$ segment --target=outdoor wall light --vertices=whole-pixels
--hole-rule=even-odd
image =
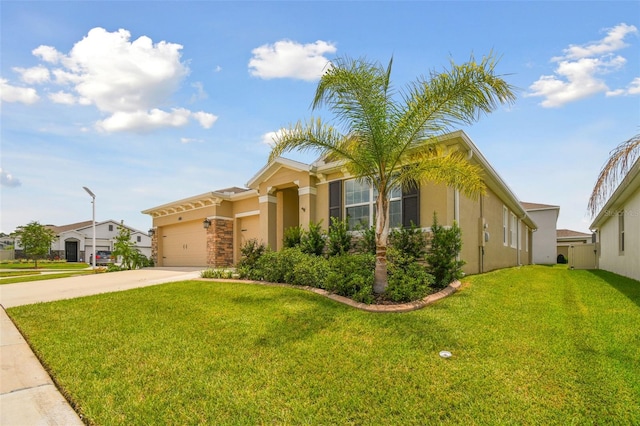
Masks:
[[[155,231],[155,230],[156,229],[152,228],[148,230],[148,235],[152,237],[154,235]]]
[[[208,229],[210,227],[211,223],[212,222],[208,219],[206,219],[203,221],[203,225],[204,229]]]

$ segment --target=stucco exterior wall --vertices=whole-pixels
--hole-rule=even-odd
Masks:
[[[529,215],[537,224],[538,228],[533,234],[533,256],[532,261],[536,264],[553,264],[557,263],[557,238],[556,227],[558,215],[558,209],[550,209],[546,210],[541,210],[529,211]]]
[[[617,211],[612,212],[601,226],[599,231],[600,247],[599,268],[606,270],[638,280],[640,280],[640,187],[626,202],[622,208],[618,211],[624,211],[625,249],[623,253],[619,251],[619,221]]]

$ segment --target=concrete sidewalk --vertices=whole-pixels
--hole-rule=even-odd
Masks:
[[[60,393],[22,336],[6,313],[4,308],[36,303],[53,301],[154,285],[169,282],[198,278],[203,268],[148,268],[140,270],[98,274],[34,282],[0,285],[0,330],[0,425],[83,425],[82,421]]]

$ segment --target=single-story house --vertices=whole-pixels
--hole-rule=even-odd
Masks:
[[[570,247],[577,245],[588,244],[592,243],[593,234],[586,233],[565,229],[559,229],[556,231],[557,247],[557,254],[559,258],[561,254],[565,259],[569,259]]]
[[[316,161],[310,165],[284,158],[277,158],[258,171],[248,182],[245,188],[233,187],[205,193],[150,208],[141,212],[152,216],[152,257],[157,266],[206,266],[217,267],[230,266],[240,261],[240,249],[248,240],[255,239],[276,250],[282,248],[285,229],[296,226],[307,227],[310,222],[319,223],[326,229],[331,217],[348,218],[353,223],[373,224],[374,196],[372,188],[349,174],[340,161],[332,162]],[[445,185],[423,182],[416,189],[404,191],[399,188],[391,194],[391,227],[408,226],[411,222],[427,230],[431,224],[433,213],[437,211],[439,223],[447,226],[457,221],[462,231],[463,245],[461,257],[465,262],[464,271],[468,274],[531,263],[531,235],[537,226],[515,195],[493,168],[468,136],[461,130],[441,138],[444,149],[462,151],[468,160],[482,167],[487,194],[473,200]]]
[[[44,225],[53,231],[58,238],[52,243],[51,250],[51,256],[61,259],[65,259],[69,262],[85,262],[89,263],[93,254],[93,223],[90,219],[89,221],[79,222],[61,226],[49,225]],[[131,240],[137,249],[147,257],[151,257],[151,239],[148,234],[112,220],[100,222],[96,222],[96,236],[95,251],[113,251],[115,240],[119,233],[119,227],[122,226],[130,230],[131,234]],[[18,255],[20,248],[19,240],[16,240],[16,250]]]
[[[598,260],[599,268],[638,280],[640,280],[640,159],[637,159],[622,181],[590,225],[590,229],[596,233]]]
[[[533,234],[532,248],[533,252],[532,263],[537,264],[555,264],[557,261],[557,245],[556,228],[557,220],[559,215],[560,207],[556,205],[552,205],[528,202],[521,202],[528,214],[537,225],[537,229]]]

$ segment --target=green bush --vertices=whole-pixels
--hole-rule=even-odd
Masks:
[[[352,246],[352,237],[348,229],[348,222],[331,216],[331,223],[328,234],[328,245],[327,250],[329,256],[343,255],[349,252]]]
[[[235,267],[240,278],[255,280],[262,280],[261,271],[257,270],[258,260],[263,256],[266,251],[266,246],[258,241],[257,239],[250,239],[241,246],[241,258]]]
[[[323,254],[326,244],[326,236],[321,226],[321,222],[315,223],[310,221],[309,226],[309,230],[303,232],[301,239],[300,247],[303,253],[319,256]]]
[[[285,230],[283,240],[283,248],[291,248],[300,246],[303,234],[303,230],[299,225],[294,227],[290,227]]]
[[[343,296],[349,297],[356,301],[366,303],[372,303],[374,299],[373,291],[375,256],[368,254],[354,254],[350,255],[337,256],[329,258],[329,265],[330,271],[327,277],[325,288],[330,291]]]
[[[305,254],[298,248],[286,248],[279,251],[274,251],[268,250],[261,256],[256,265],[256,272],[259,272],[260,279],[270,282],[281,283],[294,283],[294,276],[295,266],[303,261]]]
[[[329,273],[329,261],[323,257],[312,255],[305,255],[298,264],[295,265],[293,275],[293,280],[291,284],[321,288],[325,288],[325,284]]]
[[[385,292],[385,297],[393,302],[401,303],[419,300],[427,296],[431,291],[431,287],[435,280],[433,276],[427,272],[427,268],[415,260],[412,256],[408,256],[402,253],[396,248],[391,248],[388,252],[388,286]]]
[[[355,246],[358,253],[375,255],[376,251],[376,244],[375,227],[371,226],[371,227],[363,229],[359,229],[361,236],[359,237]]]
[[[437,216],[434,212],[433,218],[431,247],[426,256],[428,264],[428,272],[433,275],[435,279],[434,286],[440,288],[444,287],[463,276],[462,267],[466,262],[457,259],[462,247],[462,242],[461,231],[456,222],[454,220],[453,227],[446,229],[437,223]]]
[[[417,227],[412,223],[410,227],[405,227],[392,230],[389,236],[389,246],[414,259],[418,260],[423,258],[426,252],[426,241],[422,229]]]
[[[230,270],[209,268],[201,272],[201,278],[224,279],[229,279],[233,278],[233,271]]]

